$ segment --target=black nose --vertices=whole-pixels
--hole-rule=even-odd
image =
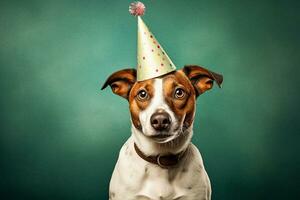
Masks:
[[[162,131],[168,130],[170,128],[171,120],[169,114],[163,111],[159,111],[155,113],[151,116],[151,117],[150,121],[152,126],[155,130]]]

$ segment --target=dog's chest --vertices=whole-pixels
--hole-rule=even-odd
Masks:
[[[119,189],[124,186],[124,191],[127,197],[132,195],[133,199],[151,199],[168,200],[172,200],[185,195],[186,192],[180,189],[180,187],[183,177],[174,177],[173,173],[171,175],[169,170],[164,170],[159,167],[152,164],[146,164],[144,163],[140,164],[140,160],[128,160],[123,160],[118,163],[119,175],[119,181],[115,182],[117,186],[116,187],[120,193],[124,193]],[[180,176],[179,174],[176,175]]]
[[[192,171],[191,166],[180,166],[177,168],[170,170],[163,169],[155,165],[146,162],[139,157],[125,144],[120,153],[119,159],[113,174],[110,186],[110,193],[111,199],[117,200],[126,198],[125,199],[169,200],[180,199],[185,199],[188,197],[196,195],[199,191],[199,180],[201,176],[199,172],[189,173],[188,168]],[[207,186],[208,185],[203,185],[205,191]]]
[[[139,191],[137,192],[137,196],[143,197],[147,197],[153,199],[172,199],[177,196],[179,191],[174,187],[174,183],[173,183],[169,180],[170,178],[167,171],[166,170],[162,171],[161,169],[158,170],[152,166],[146,166],[148,170],[147,169],[146,175],[140,176],[142,177],[137,177],[137,184],[133,187],[139,188]]]

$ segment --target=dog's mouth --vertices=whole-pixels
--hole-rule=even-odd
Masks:
[[[172,132],[172,133],[171,135],[169,131],[160,131],[154,132],[156,133],[152,135],[148,135],[148,137],[158,143],[166,143],[171,141],[178,137],[181,134],[178,131],[180,127],[181,126],[177,126]]]
[[[157,134],[159,135],[148,136],[152,139],[156,141],[154,142],[161,143],[165,143],[170,141],[177,137],[177,136],[173,134],[174,135],[168,134]]]
[[[167,134],[160,134],[156,135],[150,136],[151,138],[156,139],[165,139],[172,136],[173,135]]]

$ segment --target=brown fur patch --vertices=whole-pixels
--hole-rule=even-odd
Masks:
[[[184,128],[188,128],[192,123],[194,118],[195,100],[195,91],[193,86],[190,81],[182,71],[177,71],[175,72],[170,74],[164,77],[163,82],[163,90],[165,98],[166,101],[170,108],[175,114],[176,118],[177,116],[178,121],[183,121]],[[174,94],[177,87],[182,88],[185,92],[185,96],[181,99],[179,99],[175,98]]]
[[[129,97],[129,105],[132,121],[135,127],[140,130],[142,129],[141,124],[139,118],[139,113],[143,110],[145,110],[150,103],[154,95],[154,92],[153,79],[149,79],[151,80],[140,81],[142,82],[136,82],[133,86],[130,92]],[[138,92],[142,89],[144,89],[148,94],[148,99],[143,101],[141,101],[136,98],[138,94]]]

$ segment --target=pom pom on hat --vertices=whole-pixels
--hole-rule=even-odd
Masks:
[[[131,15],[136,16],[142,16],[145,12],[146,7],[145,6],[142,2],[137,1],[132,3],[131,3],[129,7],[129,11]]]

